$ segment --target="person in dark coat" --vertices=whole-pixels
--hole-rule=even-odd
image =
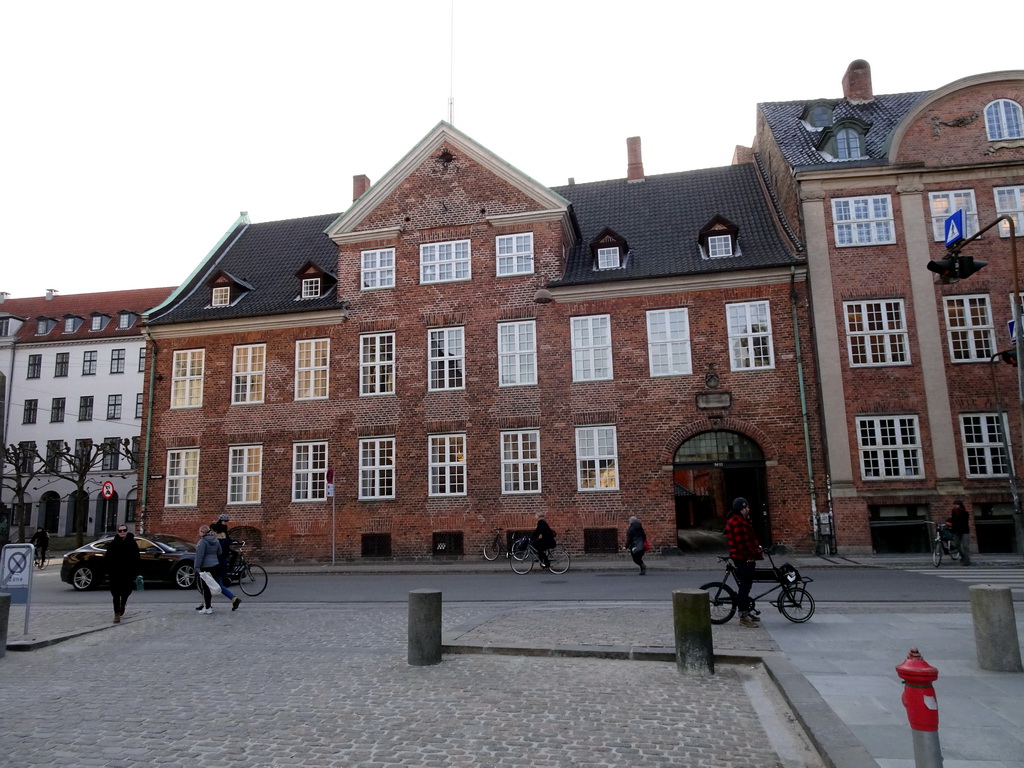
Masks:
[[[634,563],[638,565],[640,569],[639,575],[646,575],[646,567],[643,561],[646,545],[646,533],[642,525],[636,516],[629,516],[629,525],[626,535],[626,548],[630,553]]]
[[[960,561],[963,566],[971,566],[970,551],[970,535],[969,513],[962,500],[957,499],[954,503],[950,518],[955,543],[959,550],[961,556]]]
[[[531,541],[534,547],[537,551],[541,567],[546,568],[550,568],[550,563],[547,552],[551,549],[555,547],[555,536],[554,532],[546,521],[545,516],[543,512],[537,512],[537,524],[535,529],[531,536]]]
[[[217,538],[219,546],[218,554],[219,572],[219,580],[221,584],[228,584],[230,541],[228,537],[228,526],[227,524],[230,519],[227,514],[220,514],[217,521],[211,523],[210,528],[213,535]]]
[[[108,577],[114,608],[114,623],[119,623],[125,611],[127,599],[135,589],[136,578],[140,572],[140,551],[133,535],[123,523],[116,530],[116,537],[108,543],[104,553],[103,564]]]

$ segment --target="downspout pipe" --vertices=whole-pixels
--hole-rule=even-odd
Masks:
[[[813,463],[813,453],[811,443],[805,381],[801,349],[800,330],[798,318],[798,296],[795,286],[795,267],[791,266],[791,284],[790,295],[793,327],[803,430],[808,477],[808,490],[810,502],[811,522],[811,529],[816,551],[819,547],[819,529],[817,523],[818,518]]]
[[[142,330],[152,350],[149,373],[149,388],[147,400],[146,425],[144,440],[144,451],[142,475],[140,484],[141,490],[140,498],[142,511],[139,533],[144,533],[147,512],[149,471],[149,464],[152,434],[152,419],[154,399],[155,378],[157,365],[158,346],[147,326]]]

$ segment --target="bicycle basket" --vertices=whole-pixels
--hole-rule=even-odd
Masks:
[[[947,525],[943,525],[945,526],[940,526],[938,530],[940,539],[944,541],[954,541],[954,534],[951,527]]]
[[[790,584],[795,584],[801,582],[802,580],[798,570],[791,564],[785,563],[779,567],[780,581],[784,581]]]

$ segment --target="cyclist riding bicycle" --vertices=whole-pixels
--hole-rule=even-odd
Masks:
[[[546,569],[550,567],[550,563],[547,552],[556,546],[555,537],[555,533],[547,523],[543,512],[538,512],[536,516],[537,518],[537,524],[535,529],[531,535],[531,542],[537,551],[541,567]]]
[[[37,563],[45,560],[49,542],[49,535],[42,527],[38,527],[29,542],[35,546],[35,554]]]

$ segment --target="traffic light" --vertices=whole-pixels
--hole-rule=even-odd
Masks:
[[[928,262],[927,269],[938,274],[945,282],[951,279],[957,279],[956,272],[957,268],[956,257],[952,257],[947,254],[947,258],[940,260],[932,260]]]
[[[928,261],[927,270],[937,273],[944,283],[966,278],[974,274],[989,264],[983,261],[976,261],[973,257],[947,251],[946,259]]]
[[[987,262],[976,260],[970,256],[961,255],[957,257],[958,269],[958,278],[966,278],[979,271],[989,264]]]
[[[1016,368],[1018,365],[1017,353],[1016,348],[1010,348],[1000,353],[1000,356],[1003,362],[1011,365]]]

